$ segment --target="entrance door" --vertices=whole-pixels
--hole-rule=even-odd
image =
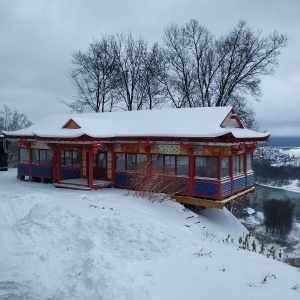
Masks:
[[[93,171],[94,179],[107,179],[107,153],[105,152],[100,152],[100,153],[93,155]]]

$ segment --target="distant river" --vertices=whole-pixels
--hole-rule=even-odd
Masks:
[[[298,199],[300,202],[300,193],[285,190],[276,188],[262,186],[260,185],[256,185],[256,192],[260,194],[264,194],[268,195],[268,198],[271,199],[282,200],[286,198],[287,197],[293,199]]]
[[[287,198],[294,202],[296,204],[296,208],[295,213],[296,218],[300,220],[300,193],[289,191],[284,190],[275,188],[256,185],[256,192],[250,196],[250,200],[254,205],[254,203],[259,204],[260,209],[258,207],[255,209],[262,210],[262,205],[264,200],[268,200],[272,199],[279,200],[286,200]]]

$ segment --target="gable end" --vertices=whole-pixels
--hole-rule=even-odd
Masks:
[[[238,116],[237,115],[234,111],[235,110],[231,110],[230,113],[229,113],[221,124],[222,129],[223,128],[227,127],[236,128],[244,128]]]
[[[62,128],[67,129],[79,129],[81,128],[74,120],[70,119]]]

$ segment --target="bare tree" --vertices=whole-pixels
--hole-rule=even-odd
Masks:
[[[261,31],[256,32],[247,26],[246,21],[239,21],[236,27],[223,36],[216,38],[204,27],[193,19],[181,27],[174,25],[167,27],[164,32],[164,46],[162,50],[156,42],[149,50],[147,42],[143,38],[134,39],[131,34],[105,37],[100,41],[93,41],[86,53],[79,51],[74,53],[72,62],[75,66],[70,72],[70,77],[77,89],[78,94],[68,102],[63,102],[76,111],[82,112],[89,111],[101,112],[116,109],[135,110],[159,108],[163,106],[171,106],[177,108],[185,107],[214,106],[233,106],[241,118],[245,126],[249,128],[256,128],[255,114],[248,97],[258,100],[261,95],[261,76],[266,75],[272,75],[278,63],[281,48],[286,47],[288,37],[275,31],[269,35],[263,35]]]
[[[74,111],[81,112],[91,111],[98,112],[111,111],[114,105],[112,94],[113,84],[112,79],[116,74],[116,65],[114,57],[111,52],[111,47],[112,37],[104,37],[99,41],[94,40],[89,46],[88,50],[84,53],[80,51],[72,53],[73,58],[72,61],[74,68],[69,71],[69,76],[76,88],[77,92],[77,96],[73,97],[70,101],[62,101]]]
[[[16,110],[12,110],[4,104],[4,108],[0,113],[0,135],[2,131],[14,131],[29,127],[32,124],[28,119],[23,113],[20,113]],[[10,167],[12,167],[16,165],[17,161],[17,142],[15,141],[11,141],[8,146],[8,163]]]
[[[139,84],[142,77],[143,68],[147,47],[147,42],[141,38],[135,41],[130,32],[127,36],[121,35],[117,35],[117,37],[114,41],[112,49],[114,58],[117,66],[117,73],[114,82],[114,95],[120,102],[126,104],[118,106],[129,111],[142,109],[146,91],[139,89],[141,85]]]
[[[255,32],[247,26],[245,21],[239,21],[236,27],[224,37],[219,38],[216,42],[216,50],[218,57],[218,63],[220,66],[214,80],[214,93],[212,96],[212,103],[216,106],[224,106],[228,105],[232,96],[240,96],[249,95],[254,96],[257,100],[261,95],[261,90],[260,85],[261,81],[260,77],[263,75],[272,75],[278,63],[278,59],[281,48],[287,46],[287,39],[286,35],[280,34],[276,31],[267,36],[263,36],[261,31]]]
[[[165,75],[163,79],[163,82],[165,86],[166,98],[170,101],[171,105],[177,108],[186,107],[194,107],[194,99],[194,71],[192,67],[191,56],[187,47],[188,43],[183,33],[183,29],[173,24],[173,25],[165,29],[163,38],[166,46],[164,53],[165,59]]]
[[[167,95],[175,107],[193,106],[223,106],[232,105],[238,112],[244,106],[242,120],[245,116],[244,123],[255,126],[253,110],[246,99],[247,94],[258,100],[261,94],[261,76],[274,74],[281,48],[286,47],[287,43],[287,36],[276,32],[264,37],[261,31],[256,32],[247,26],[245,21],[239,21],[236,27],[227,34],[219,38],[214,38],[208,31],[195,20],[191,21],[181,28],[175,25],[166,28],[164,37],[165,47],[165,56],[167,61],[165,86],[167,91]]]
[[[145,91],[144,99],[144,103],[143,107],[146,109],[162,108],[160,107],[164,105],[164,96],[163,98],[164,91],[164,87],[162,83],[164,62],[163,53],[159,47],[157,43],[155,43],[150,50],[146,52],[143,64],[143,70],[140,82],[140,86],[139,90]]]

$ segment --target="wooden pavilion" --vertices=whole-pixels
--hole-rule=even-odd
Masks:
[[[227,203],[235,201],[254,190],[253,152],[259,142],[268,140],[269,133],[261,133],[245,129],[232,107],[205,107],[197,108],[169,109],[121,112],[51,115],[28,128],[13,132],[3,132],[6,139],[18,139],[19,145],[18,179],[23,179],[27,177],[33,181],[52,182],[57,187],[63,187],[89,190],[112,186],[131,189],[133,175],[139,173],[149,175],[159,171],[162,182],[172,182],[177,187],[176,200],[182,203],[221,208]]]

